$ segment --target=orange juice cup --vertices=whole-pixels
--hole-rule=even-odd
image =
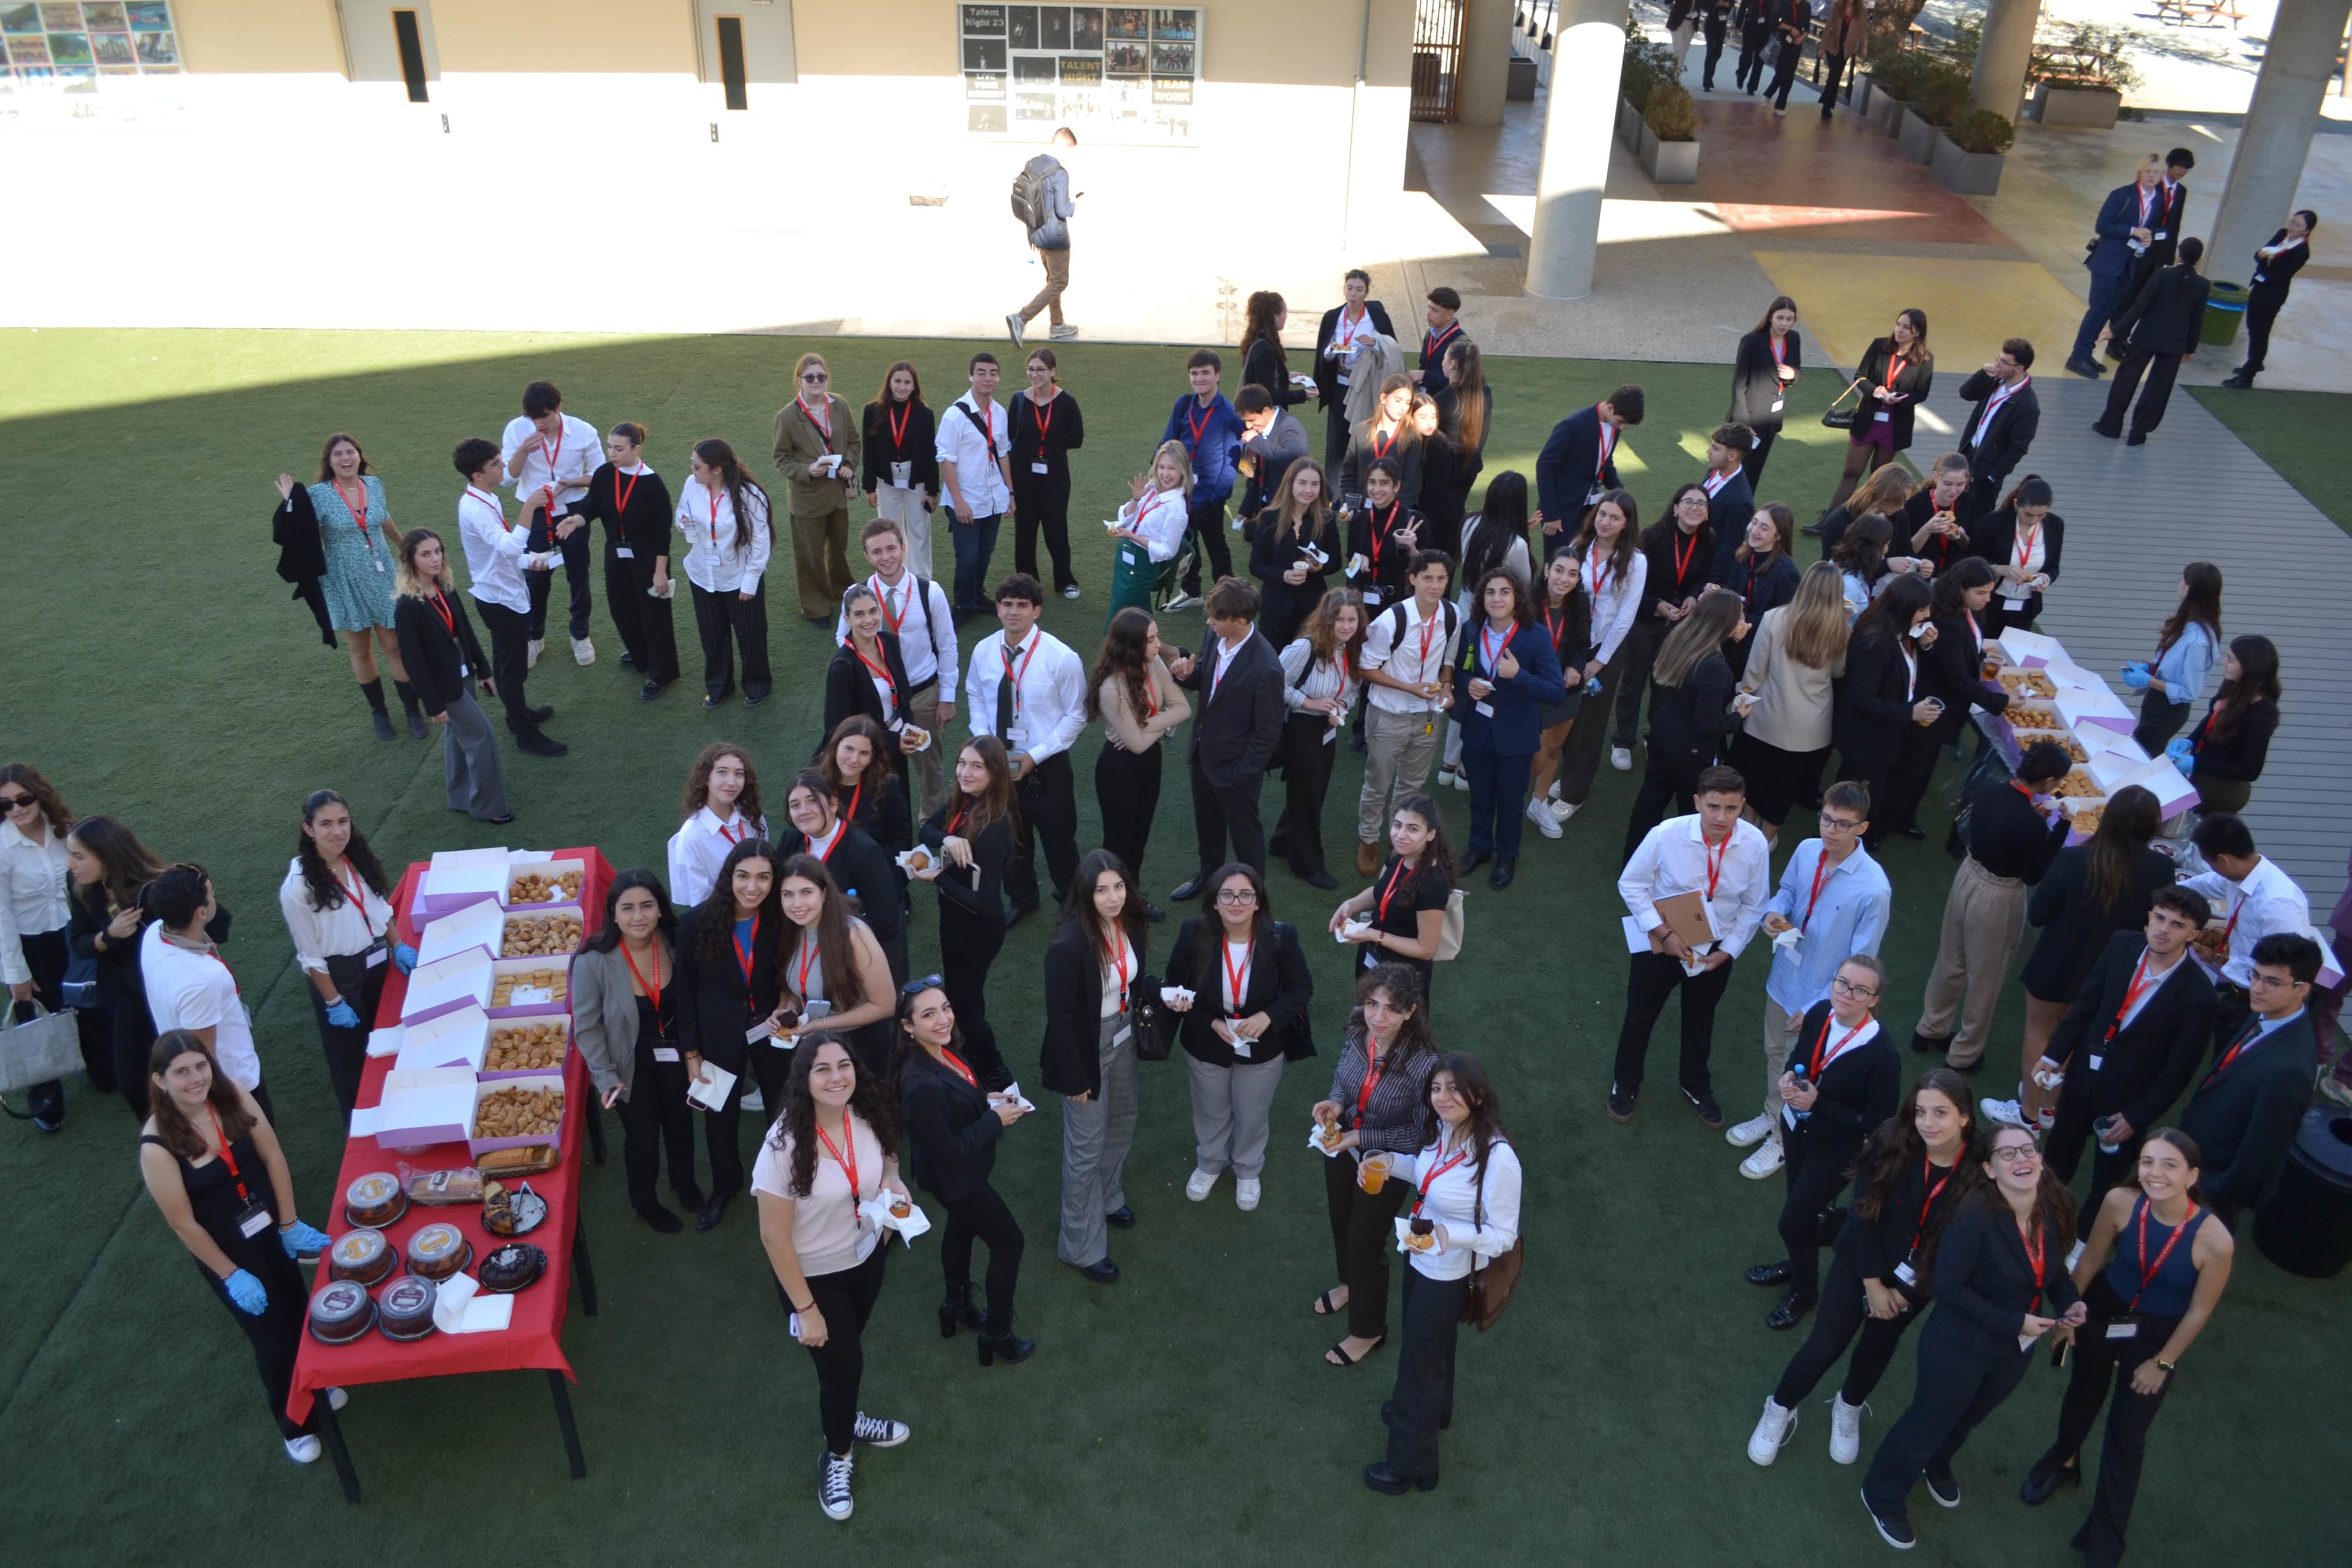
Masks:
[[[1391,1166],[1391,1156],[1384,1152],[1377,1152],[1366,1156],[1360,1164],[1359,1174],[1360,1186],[1368,1194],[1378,1194],[1383,1188]]]

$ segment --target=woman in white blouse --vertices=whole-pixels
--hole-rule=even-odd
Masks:
[[[1131,500],[1121,507],[1110,533],[1117,543],[1112,590],[1106,623],[1129,605],[1149,611],[1162,564],[1175,558],[1182,543],[1188,523],[1188,500],[1193,485],[1190,461],[1181,441],[1163,442],[1155,453],[1150,479],[1139,474],[1129,479]]]
[[[1402,1219],[1406,1226],[1402,1338],[1394,1393],[1381,1413],[1389,1432],[1386,1457],[1364,1471],[1367,1487],[1393,1496],[1438,1485],[1438,1433],[1452,1423],[1456,1340],[1473,1274],[1515,1248],[1519,1240],[1522,1171],[1500,1119],[1497,1100],[1484,1066],[1476,1056],[1454,1052],[1444,1057],[1429,1079],[1428,1103],[1437,1118],[1437,1140],[1416,1155],[1398,1157],[1386,1180],[1405,1183],[1412,1191]]]
[[[691,767],[680,805],[681,826],[668,841],[667,860],[672,901],[680,910],[692,909],[708,899],[726,856],[739,842],[769,837],[755,770],[744,748],[724,741],[706,745]]]
[[[407,973],[416,963],[416,950],[400,942],[388,896],[392,886],[379,859],[354,825],[347,798],[327,788],[305,799],[296,849],[278,896],[297,958],[310,984],[310,998],[333,1091],[346,1117],[355,1107],[366,1059],[366,1046],[387,976],[394,966]]]
[[[30,764],[10,762],[0,768],[0,977],[7,984],[10,1005],[21,1022],[36,1003],[55,1012],[63,1010],[61,985],[69,960],[68,931],[72,920],[68,899],[68,833],[76,820],[54,787]],[[30,1087],[30,1112],[38,1131],[54,1132],[61,1127],[65,1106],[61,1082],[51,1080]]]
[[[1606,493],[1587,517],[1568,550],[1576,558],[1590,611],[1591,646],[1580,670],[1563,655],[1563,672],[1571,683],[1580,680],[1587,684],[1587,698],[1601,714],[1611,710],[1621,670],[1620,656],[1646,587],[1647,558],[1638,547],[1638,510],[1630,493],[1619,489]],[[1587,800],[1606,743],[1607,724],[1591,722],[1570,729],[1549,807],[1557,820],[1565,823]],[[1589,688],[1596,678],[1601,684],[1597,693]]]
[[[1367,626],[1360,593],[1340,586],[1328,591],[1280,657],[1285,677],[1284,700],[1288,711],[1279,747],[1286,779],[1283,816],[1268,847],[1270,853],[1286,856],[1294,873],[1318,889],[1334,889],[1339,882],[1326,865],[1319,826],[1342,729],[1362,681],[1360,663]]]
[[[756,707],[767,699],[772,687],[762,579],[773,548],[769,497],[745,470],[727,442],[713,438],[696,444],[690,464],[691,475],[680,494],[676,521],[691,542],[684,570],[689,582],[706,663],[706,710],[716,709],[735,688],[735,648],[740,648],[745,707]]]

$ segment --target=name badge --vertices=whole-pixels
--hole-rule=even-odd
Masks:
[[[2154,239],[2158,241],[2165,240],[2168,236],[2168,231],[2156,230],[2153,236]]]
[[[1378,588],[1365,587],[1361,595],[1367,608],[1376,607],[1383,602],[1381,595]]]
[[[1133,1032],[1131,1026],[1123,1025],[1115,1032],[1111,1044],[1115,1047],[1126,1043],[1132,1037]]]
[[[1030,467],[1030,471],[1034,474],[1042,475],[1049,473],[1048,464],[1043,461],[1033,461]]]
[[[657,1063],[677,1063],[682,1059],[679,1048],[672,1047],[656,1047],[653,1051],[653,1058]]]
[[[1903,1285],[1909,1286],[1916,1283],[1916,1272],[1912,1263],[1907,1259],[1896,1265],[1894,1271],[1895,1279]]]
[[[2039,1338],[2037,1334],[2019,1333],[2018,1338],[2020,1352],[2026,1352],[2031,1351]]]
[[[240,1237],[249,1239],[258,1235],[273,1224],[273,1217],[265,1202],[257,1201],[236,1216]]]
[[[2027,597],[2004,597],[2002,603],[2004,609],[2011,612],[2021,612],[2026,608],[2028,602]]]
[[[2100,1070],[2104,1064],[2104,1057],[2097,1054],[2092,1054],[2088,1059],[2089,1068],[2095,1073]]]
[[[373,561],[375,571],[382,574],[386,570],[383,561],[379,558]]]
[[[2110,1341],[2136,1340],[2139,1324],[2135,1318],[2119,1318],[2107,1322],[2105,1331],[2105,1338]]]
[[[745,1037],[746,1044],[756,1044],[770,1037],[773,1034],[774,1026],[772,1020],[763,1019],[748,1030]]]
[[[1783,1101],[1780,1110],[1780,1114],[1785,1125],[1792,1131],[1798,1127],[1799,1118],[1792,1106]]]
[[[1489,703],[1484,700],[1474,701],[1474,710],[1476,714],[1483,717],[1491,718],[1495,717],[1494,710]]]
[[[1584,504],[1588,507],[1597,505],[1603,496],[1604,492],[1601,487],[1597,483],[1589,489]]]
[[[894,488],[906,489],[910,487],[911,460],[892,462],[888,465],[891,483]]]
[[[468,678],[470,673],[469,668],[467,665],[461,662],[457,672],[458,678],[462,680]]]
[[[365,968],[373,968],[382,966],[389,958],[389,948],[385,939],[379,937],[365,954]]]
[[[623,559],[635,559],[635,552],[633,548],[625,545],[616,547],[616,558]]]
[[[1882,411],[1874,414],[1874,422],[1882,423],[1891,422],[1891,416],[1889,412]]]

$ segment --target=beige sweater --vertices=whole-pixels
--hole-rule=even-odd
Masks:
[[[1150,676],[1151,693],[1160,705],[1157,714],[1143,718],[1136,713],[1123,681],[1114,677],[1104,681],[1097,695],[1107,731],[1122,749],[1137,754],[1149,749],[1192,714],[1186,690],[1177,684],[1161,659],[1153,660]]]
[[[1831,743],[1834,679],[1844,672],[1842,656],[1831,668],[1811,668],[1789,655],[1784,642],[1789,609],[1780,605],[1766,612],[1751,635],[1755,640],[1738,690],[1755,695],[1756,704],[1745,721],[1745,732],[1753,739],[1788,752],[1803,752],[1824,749]]]

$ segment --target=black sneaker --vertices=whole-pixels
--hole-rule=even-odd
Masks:
[[[650,701],[659,697],[666,689],[666,685],[661,682],[649,679],[641,687],[639,694],[640,700]]]
[[[1613,1082],[1607,1097],[1608,1113],[1612,1120],[1620,1123],[1630,1122],[1634,1108],[1636,1091],[1627,1091]]]
[[[1725,1126],[1725,1117],[1710,1089],[1694,1092],[1685,1088],[1681,1092],[1693,1108],[1701,1122],[1711,1131],[1719,1131]]]
[[[1932,1468],[1926,1470],[1924,1477],[1927,1490],[1936,1502],[1948,1509],[1958,1507],[1961,1501],[1961,1492],[1956,1476],[1947,1468],[1940,1472]]]
[[[1911,1550],[1916,1544],[1916,1534],[1904,1510],[1899,1507],[1882,1516],[1869,1502],[1864,1493],[1863,1500],[1879,1534],[1886,1543],[1898,1550]]]
[[[533,731],[515,736],[515,743],[519,751],[540,756],[554,757],[568,753],[568,745],[547,736],[541,731]]]

